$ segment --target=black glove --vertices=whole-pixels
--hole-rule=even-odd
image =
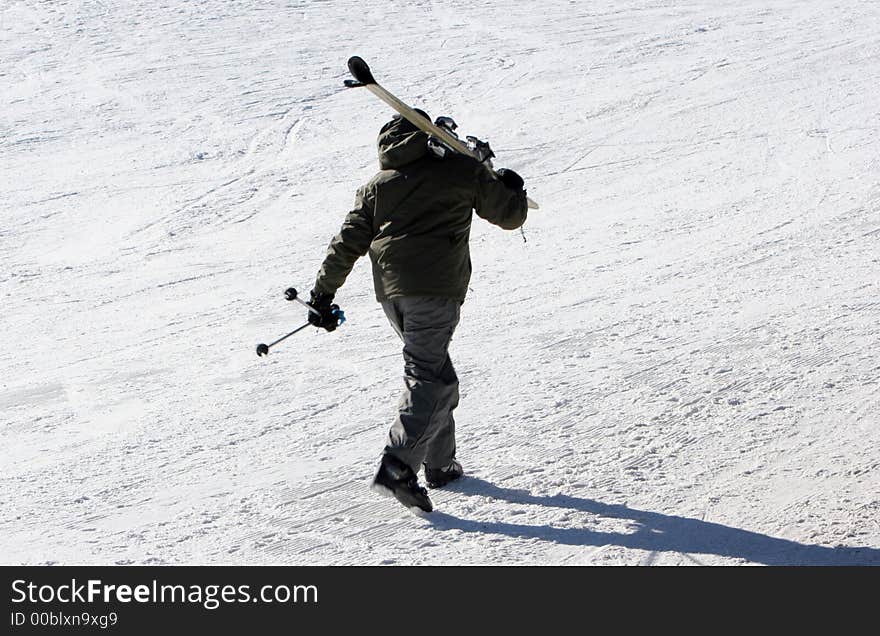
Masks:
[[[340,322],[336,312],[340,309],[338,305],[332,304],[333,294],[318,293],[313,289],[310,294],[310,305],[320,313],[316,314],[309,310],[308,318],[308,322],[317,327],[322,328],[329,332],[334,331]]]
[[[502,168],[497,171],[498,178],[504,183],[506,187],[516,192],[524,192],[524,182],[521,176],[511,169]]]

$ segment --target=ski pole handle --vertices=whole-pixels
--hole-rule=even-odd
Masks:
[[[288,288],[285,292],[285,298],[289,301],[296,301],[304,306],[312,313],[319,316],[321,315],[319,311],[298,297],[298,291],[294,288]]]

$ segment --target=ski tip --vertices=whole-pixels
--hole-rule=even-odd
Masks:
[[[354,56],[348,59],[348,69],[356,80],[362,84],[375,84],[375,81],[368,65],[363,59],[357,56]]]
[[[530,198],[527,197],[527,204],[529,209],[539,209],[540,207],[538,203]]]

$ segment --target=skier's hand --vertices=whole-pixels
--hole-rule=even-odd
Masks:
[[[311,292],[311,298],[309,303],[319,314],[310,311],[308,315],[308,322],[317,327],[322,328],[329,332],[334,331],[340,323],[338,313],[340,309],[338,305],[332,303],[333,295],[322,293],[316,293],[313,289]]]
[[[510,189],[516,192],[524,192],[524,182],[521,176],[511,169],[501,168],[496,173],[501,181]]]

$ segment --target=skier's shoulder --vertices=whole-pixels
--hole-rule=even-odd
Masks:
[[[379,170],[362,188],[365,197],[375,197],[378,191],[392,191],[398,188],[411,188],[415,182],[424,186],[446,187],[453,186],[468,188],[481,178],[485,178],[487,168],[474,158],[456,153],[449,152],[443,157],[429,155],[403,166]]]
[[[453,152],[449,152],[443,157],[437,159],[451,170],[457,172],[470,176],[478,173],[485,168],[478,160],[470,156]]]
[[[375,175],[371,180],[357,188],[355,195],[355,209],[371,209],[374,205],[376,197],[376,192],[377,188],[376,179],[379,175]]]
[[[391,168],[380,168],[369,181],[359,188],[368,196],[375,196],[378,191],[389,185],[393,187],[396,183],[405,182],[414,172],[414,163]]]
[[[365,184],[360,188],[364,192],[364,196],[375,197],[378,191],[383,190],[394,189],[397,183],[407,180],[405,171],[395,168],[387,168],[381,169]]]
[[[368,183],[362,186],[367,189],[374,189],[390,182],[410,180],[414,178],[421,179],[445,175],[466,174],[470,175],[475,170],[479,168],[479,163],[472,158],[457,154],[449,153],[444,157],[439,157],[432,155],[427,155],[415,161],[393,168],[380,169]]]
[[[472,157],[458,153],[448,152],[442,157],[433,157],[425,160],[430,171],[439,179],[468,190],[481,180],[486,178],[487,167]]]

